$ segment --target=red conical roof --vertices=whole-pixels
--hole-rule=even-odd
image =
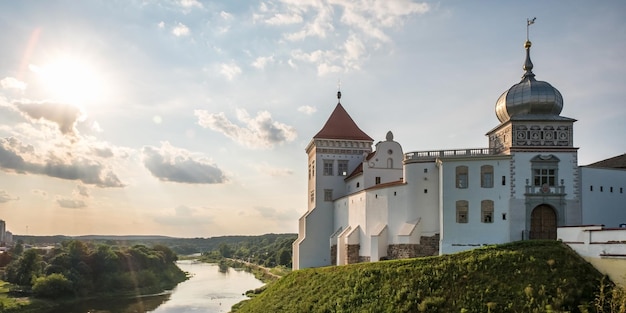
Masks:
[[[364,140],[373,141],[373,139],[360,129],[339,102],[336,107],[323,127],[313,138],[316,139],[320,138],[327,139],[357,140]]]

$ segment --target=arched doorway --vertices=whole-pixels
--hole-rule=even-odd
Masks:
[[[530,239],[551,239],[555,240],[556,238],[557,219],[555,211],[551,206],[545,204],[541,204],[533,209],[531,216],[531,220]]]

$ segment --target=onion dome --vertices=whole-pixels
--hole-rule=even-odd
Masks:
[[[514,85],[502,94],[497,101],[495,110],[498,118],[502,123],[517,117],[542,116],[542,117],[557,116],[561,113],[563,106],[563,99],[561,94],[558,90],[548,83],[543,81],[536,81],[535,75],[532,71],[533,67],[530,57],[530,52],[531,42],[527,40],[524,46],[526,50],[526,59],[523,68],[525,72],[521,80],[518,84]]]

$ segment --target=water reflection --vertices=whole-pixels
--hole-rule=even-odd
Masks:
[[[228,312],[234,304],[247,298],[242,294],[248,290],[258,288],[264,284],[248,272],[230,270],[222,274],[216,264],[196,263],[189,261],[182,261],[177,264],[182,270],[193,274],[190,279],[178,285],[170,294],[132,299],[93,300],[59,308],[48,313],[143,313],[147,312],[158,313],[187,313],[196,312],[211,313]]]

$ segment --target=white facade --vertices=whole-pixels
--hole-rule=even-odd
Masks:
[[[603,225],[609,228],[621,227],[626,227],[626,169],[602,168],[589,167],[585,166],[580,168],[581,183],[581,192],[582,204],[585,209],[583,212],[583,219],[586,224]]]
[[[372,148],[373,140],[358,127],[339,103],[324,126],[307,147],[309,173],[308,180],[308,211],[299,219],[299,235],[293,246],[293,269],[452,253],[485,245],[530,239],[557,239],[557,227],[575,226],[590,223],[616,226],[626,222],[625,192],[626,170],[587,168],[578,166],[577,148],[573,146],[573,128],[575,120],[560,115],[564,103],[561,94],[548,83],[535,80],[527,41],[523,80],[502,94],[496,104],[496,115],[501,123],[487,133],[488,148],[405,152],[390,132]]]

